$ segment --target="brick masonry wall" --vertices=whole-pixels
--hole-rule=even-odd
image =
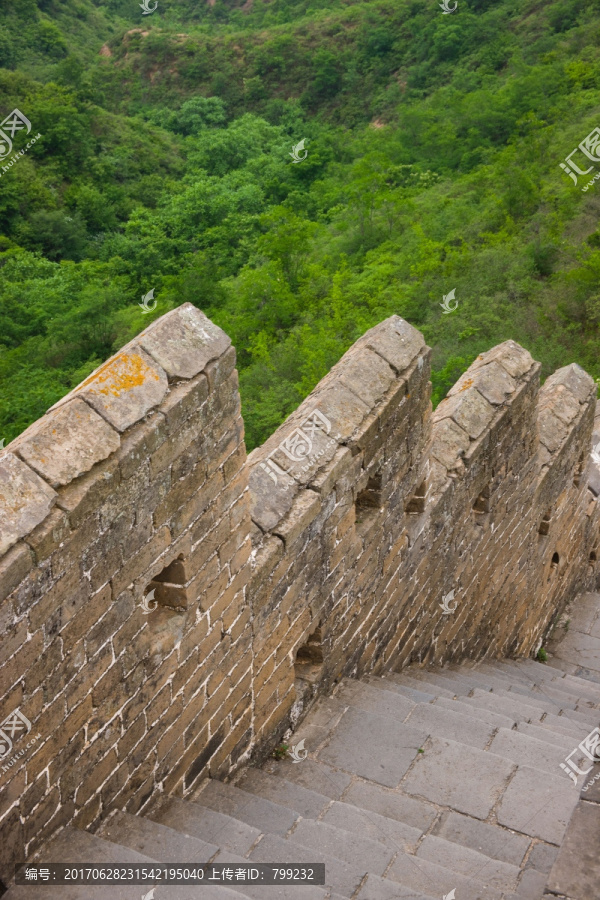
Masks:
[[[418,331],[395,316],[365,334],[269,440],[246,459],[234,351],[227,336],[189,303],[154,323],[6,448],[0,459],[0,720],[0,734],[0,877],[10,878],[12,862],[34,852],[52,832],[68,822],[90,830],[115,807],[142,812],[162,791],[185,796],[207,775],[225,777],[250,756],[264,754],[299,720],[314,697],[342,676],[389,670],[407,664],[534,653],[555,616],[578,591],[594,586],[599,524],[600,459],[590,458],[596,392],[594,382],[577,366],[564,367],[539,388],[539,368],[526,351],[510,341],[479,357],[432,415],[429,382],[430,353]]]

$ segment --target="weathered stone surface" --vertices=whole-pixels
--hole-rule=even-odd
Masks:
[[[24,432],[14,443],[14,448],[27,463],[55,488],[69,483],[117,450],[120,444],[119,434],[81,399],[74,399],[68,403],[53,410]]]
[[[516,390],[517,383],[497,361],[492,361],[474,370],[468,369],[450,390],[447,396],[452,397],[475,386],[480,394],[490,403],[497,406],[505,402],[508,397]]]
[[[51,409],[56,409],[75,396],[80,395],[118,431],[122,432],[143,418],[150,410],[161,402],[168,389],[167,377],[163,369],[155,363],[153,359],[134,344],[130,344],[96,370],[69,395]]]
[[[469,436],[466,431],[450,419],[444,419],[435,425],[431,451],[432,456],[447,469],[451,469],[455,467],[457,461],[469,447],[470,443]]]
[[[221,356],[231,344],[231,339],[202,312],[190,303],[185,303],[156,321],[137,338],[139,345],[171,376],[191,379],[204,369],[208,362]]]
[[[569,780],[525,766],[520,766],[504,794],[498,807],[497,814],[499,824],[554,844],[560,844],[579,795]],[[531,815],[533,810],[537,811],[535,815]]]
[[[5,453],[0,458],[0,556],[7,552],[18,540],[30,532],[46,518],[57,499],[56,492],[13,453]]]
[[[535,364],[535,363],[529,352],[512,340],[508,340],[478,356],[470,368],[473,372],[483,367],[496,360],[513,378],[519,378],[529,372]]]
[[[370,407],[374,406],[390,387],[395,377],[389,365],[377,354],[368,349],[347,353],[339,366],[340,381]]]
[[[555,413],[551,408],[540,409],[538,421],[539,433],[540,442],[544,444],[549,451],[553,454],[559,448],[566,438],[568,431],[567,427]]]
[[[542,389],[549,390],[557,385],[563,385],[581,403],[589,402],[590,398],[596,398],[596,386],[590,375],[581,367],[577,363],[573,363],[568,366],[559,369],[547,378]]]
[[[436,423],[446,418],[452,418],[473,440],[480,436],[492,420],[495,411],[491,404],[486,401],[476,388],[471,388],[464,392],[445,399],[439,405],[434,412],[433,419]]]
[[[357,343],[358,346],[365,346],[377,353],[391,365],[397,372],[401,372],[411,365],[425,346],[425,342],[420,332],[399,316],[394,315],[368,331]]]
[[[562,384],[557,384],[553,387],[549,389],[546,383],[540,393],[540,399],[539,408],[542,409],[550,408],[553,413],[566,425],[570,425],[579,414],[581,409],[580,404],[576,397],[566,388]]]

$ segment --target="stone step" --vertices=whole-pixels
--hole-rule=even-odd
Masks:
[[[368,812],[373,812],[388,819],[392,819],[405,824],[422,832],[427,832],[438,815],[437,807],[426,801],[410,797],[403,793],[391,790],[373,783],[355,780],[343,796],[344,802],[351,804]]]
[[[428,894],[424,894],[401,885],[394,881],[374,875],[369,874],[356,897],[356,900],[439,900],[439,895],[435,898]]]
[[[433,693],[419,690],[391,681],[391,679],[385,676],[367,676],[365,680],[371,686],[401,694],[414,702],[431,702],[436,698]]]
[[[531,837],[540,839],[547,843],[557,845],[561,842],[579,795],[572,782],[561,770],[557,769],[557,775],[526,766],[519,766],[496,806],[495,813],[498,824]]]
[[[260,830],[230,816],[214,811],[194,801],[169,798],[161,807],[149,814],[149,818],[173,829],[227,849],[245,857],[260,836]]]
[[[312,850],[317,850],[357,867],[366,872],[382,875],[397,852],[397,847],[392,848],[383,843],[352,832],[324,822],[306,819],[299,820],[291,836],[294,841]]]
[[[268,886],[258,885],[237,885],[233,882],[225,882],[231,890],[238,892],[238,900],[240,900],[240,894],[253,900],[327,900],[333,900],[325,886],[291,884],[287,885],[281,884],[273,884]],[[235,866],[240,865],[248,865],[248,860],[226,850],[220,850],[214,862]],[[179,900],[187,900],[183,894]]]
[[[390,787],[396,787],[406,773],[427,738],[427,730],[402,724],[399,720],[373,714],[351,706],[340,722],[326,747],[318,751],[318,759],[334,767]]]
[[[540,723],[536,723],[543,727],[551,728],[564,735],[572,737],[577,744],[581,740],[588,734],[589,730],[585,724],[571,720],[566,715],[556,716],[548,713]]]
[[[252,767],[247,770],[235,785],[244,791],[255,794],[280,805],[288,808],[305,818],[317,818],[331,801],[329,797],[301,786],[283,778],[268,774],[263,770]]]
[[[484,722],[489,725],[495,728],[501,727],[512,728],[516,723],[516,719],[487,709],[475,708],[472,706],[464,703],[460,700],[449,700],[446,698],[438,698],[433,705],[435,707],[440,707],[454,712],[458,712],[475,719],[480,722]]]
[[[494,727],[476,719],[472,716],[467,716],[458,711],[454,711],[435,704],[418,704],[413,710],[406,721],[407,725],[419,729],[426,730],[428,734],[438,735],[478,749],[484,749],[489,742],[494,732]]]
[[[543,704],[546,711],[549,711],[559,715],[561,710],[575,710],[576,706],[576,702],[569,698],[565,700],[566,694],[562,697],[552,696],[553,692],[544,687],[542,690],[536,688],[530,689],[519,684],[513,684],[508,691],[497,691],[501,694],[516,694],[520,697],[524,697],[526,702],[534,705]]]
[[[326,853],[322,849],[316,850],[309,848],[295,840],[293,835],[285,839],[270,834],[264,836],[252,851],[249,857],[252,861],[270,863],[316,863],[320,862],[325,864],[325,886],[345,898],[351,898],[369,870],[354,863],[348,863]],[[268,896],[265,892],[262,896],[267,900]]]
[[[482,879],[470,878],[462,874],[450,870],[427,859],[417,856],[410,856],[406,854],[399,854],[386,874],[386,878],[397,881],[404,886],[423,892],[429,893],[436,897],[442,897],[450,893],[453,888],[456,892],[457,900],[501,900],[502,890],[494,887]]]
[[[455,812],[450,811],[443,814],[432,833],[445,839],[476,851],[488,857],[508,863],[516,867],[520,866],[531,843],[531,839],[513,832],[498,825],[484,822]]]
[[[526,766],[555,775],[561,774],[560,764],[564,762],[565,753],[562,747],[558,747],[549,741],[545,742],[514,730],[500,729],[491,743],[490,752],[512,761],[520,766]],[[580,753],[572,759],[577,764],[585,757]]]
[[[493,679],[480,673],[477,669],[443,669],[438,672],[439,677],[446,680],[449,685],[454,684],[462,685],[461,693],[468,694],[473,688],[489,691],[496,687],[506,687],[505,683],[496,678]]]
[[[468,678],[449,673],[444,673],[438,670],[412,670],[411,677],[418,681],[428,684],[446,689],[455,695],[460,694],[469,694],[475,685]],[[483,686],[483,690],[491,690],[491,688]]]
[[[345,705],[353,706],[372,714],[395,718],[402,722],[414,709],[416,704],[403,695],[371,686],[360,681],[345,680],[340,685],[334,696],[337,701]]]
[[[365,810],[346,802],[334,801],[325,814],[321,821],[338,829],[381,843],[394,851],[414,852],[418,842],[424,832],[420,829],[409,826],[394,819],[383,816],[370,810]]]
[[[476,673],[481,677],[489,680],[488,683],[502,687],[506,687],[516,683],[521,683],[525,686],[531,688],[534,684],[534,680],[525,673],[520,671],[516,668],[511,672],[499,667],[491,662],[483,662],[474,664],[472,671]]]
[[[542,722],[537,725],[521,722],[517,726],[516,731],[524,734],[543,742],[550,743],[562,749],[565,753],[569,753],[574,747],[572,734],[560,733],[548,727],[544,728],[544,723]]]
[[[441,686],[432,682],[428,682],[421,678],[419,680],[403,673],[393,673],[386,673],[386,679],[396,683],[401,686],[405,686],[425,692],[434,696],[442,696],[451,699],[455,696],[455,691],[450,690],[446,687]]]
[[[143,816],[135,816],[118,810],[102,823],[97,833],[99,837],[148,856],[159,862],[168,863],[190,862],[195,861],[210,862],[219,850],[217,846],[155,822]]]
[[[67,827],[48,842],[35,861],[38,865],[44,862],[58,862],[76,865],[83,863],[137,865],[151,865],[162,860],[155,856],[146,855],[97,835],[74,828]],[[62,900],[107,900],[107,895],[113,900],[138,900],[150,892],[152,886],[114,886],[98,885],[48,886],[39,883],[30,885],[13,885],[4,896],[2,900],[56,900],[57,896]],[[235,892],[224,886],[188,886],[184,888],[171,885],[160,885],[160,900],[181,900],[182,892],[191,900],[240,900],[240,892]],[[187,862],[206,862],[204,858],[196,859],[192,857]]]
[[[530,677],[533,684],[539,684],[547,680],[556,685],[559,689],[571,692],[579,697],[584,697],[600,702],[600,686],[597,691],[591,682],[578,676],[574,676],[553,667],[528,659],[522,659],[517,661],[495,661],[500,669],[508,673],[520,673],[524,677]]]
[[[466,846],[446,840],[441,836],[428,835],[421,843],[417,852],[417,856],[460,874],[475,879],[500,890],[515,890],[520,871],[519,867],[506,862],[491,858],[487,855]]]
[[[519,700],[508,699],[501,697],[495,693],[489,693],[482,692],[477,689],[474,693],[472,697],[460,697],[461,702],[473,707],[486,709],[513,717],[518,721],[524,721],[539,722],[544,714],[542,710],[538,707],[534,707],[523,703]]]
[[[299,817],[299,814],[286,807],[252,793],[247,792],[235,786],[210,778],[200,792],[194,796],[194,801],[218,813],[224,814],[258,829],[262,832],[284,835],[290,830]]]
[[[300,763],[294,763],[289,758],[276,761],[271,759],[266,762],[263,769],[269,774],[276,775],[304,788],[317,792],[331,799],[339,799],[352,780],[349,774],[339,771],[328,765],[324,761],[308,758]]]
[[[592,710],[585,712],[578,710],[568,710],[563,713],[564,717],[573,723],[580,723],[589,728],[590,730],[596,727],[600,727],[600,710]]]

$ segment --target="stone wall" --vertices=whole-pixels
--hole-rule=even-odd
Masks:
[[[383,671],[407,664],[534,653],[557,612],[579,591],[595,584],[600,469],[589,459],[596,393],[594,382],[577,365],[561,369],[539,389],[539,367],[519,345],[508,342],[480,357],[432,415],[429,378],[430,353],[418,331],[394,316],[362,337],[264,446],[246,457],[233,349],[227,336],[194,307],[186,304],[154,323],[6,448],[0,456],[0,719],[0,876],[9,879],[11,863],[30,854],[56,829],[69,822],[91,829],[115,807],[139,812],[162,792],[186,795],[206,776],[225,777],[252,754],[264,754],[301,715],[313,697],[343,675]]]

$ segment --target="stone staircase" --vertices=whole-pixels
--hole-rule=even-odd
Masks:
[[[191,799],[165,798],[142,817],[115,811],[94,834],[66,827],[39,853],[36,861],[118,863],[236,862],[326,863],[326,886],[248,886],[156,887],[155,900],[203,898],[226,900],[397,900],[538,900],[543,897],[591,900],[599,897],[600,780],[580,798],[580,790],[600,769],[598,765],[575,786],[559,765],[600,722],[600,594],[582,597],[569,630],[554,647],[549,665],[525,659],[466,664],[438,669],[409,668],[397,674],[340,682],[332,696],[319,699],[289,742],[295,746],[302,740],[310,755],[300,762],[270,759],[262,768],[247,768],[231,783],[206,781]],[[60,888],[61,900],[141,900],[150,887],[76,887]],[[42,900],[57,893],[57,887],[11,886],[3,900]],[[583,757],[579,750],[572,760],[582,768]]]

